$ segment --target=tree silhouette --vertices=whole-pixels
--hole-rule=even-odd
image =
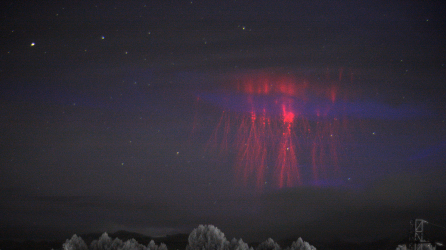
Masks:
[[[104,232],[100,237],[98,240],[94,240],[90,245],[90,250],[111,250],[112,243],[112,239],[110,238],[106,232]]]
[[[281,247],[276,243],[275,243],[273,239],[269,238],[269,239],[261,243],[256,249],[257,250],[281,250]]]
[[[185,250],[227,250],[229,246],[229,242],[226,240],[225,236],[219,229],[212,225],[199,225],[199,227],[193,230],[190,234],[188,240],[188,244]]]
[[[63,245],[63,250],[88,250],[88,248],[86,244],[81,237],[80,237],[75,234],[74,234],[71,239],[68,240],[67,238],[66,242]]]

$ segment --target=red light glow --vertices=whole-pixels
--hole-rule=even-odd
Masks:
[[[268,74],[264,72],[257,72],[240,76],[230,86],[230,93],[237,97],[236,102],[240,102],[241,110],[233,110],[225,108],[219,121],[206,147],[209,150],[215,149],[220,151],[219,156],[223,155],[230,150],[235,153],[235,172],[237,183],[248,186],[254,186],[260,191],[267,185],[279,188],[298,186],[302,184],[302,170],[308,169],[315,181],[335,173],[339,170],[340,144],[340,139],[347,126],[346,120],[333,113],[329,114],[339,97],[339,87],[334,84],[324,87],[312,85],[307,81],[298,79],[289,74]],[[343,69],[338,74],[341,81]],[[223,98],[228,102],[235,99]],[[226,103],[226,107],[231,105]]]

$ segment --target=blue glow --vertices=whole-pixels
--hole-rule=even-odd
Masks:
[[[434,115],[433,111],[429,110],[426,105],[404,104],[393,106],[372,100],[365,100],[349,102],[341,101],[337,101],[333,104],[331,101],[309,96],[308,100],[304,100],[293,97],[281,95],[257,95],[222,93],[200,93],[198,96],[204,100],[229,110],[237,112],[257,112],[266,110],[272,114],[280,115],[281,111],[281,107],[278,103],[284,100],[289,100],[295,113],[302,115],[311,120],[320,114],[327,118],[340,117],[345,117],[363,119],[403,120],[405,119],[422,118],[428,117]]]

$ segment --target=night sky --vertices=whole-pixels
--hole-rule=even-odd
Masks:
[[[419,218],[446,226],[446,9],[441,1],[390,0],[352,1],[317,0],[313,1],[183,1],[12,1],[1,4],[0,39],[0,239],[58,239],[81,233],[127,230],[154,236],[189,232],[200,224],[214,224],[229,238],[236,237],[248,242],[300,236],[307,240],[342,240],[365,241],[387,238],[405,238],[411,219]]]

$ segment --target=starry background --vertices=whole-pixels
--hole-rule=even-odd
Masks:
[[[306,240],[345,240],[364,241],[406,236],[411,218],[421,218],[446,226],[446,157],[446,33],[445,6],[439,1],[327,1],[181,1],[59,1],[52,3],[41,1],[9,1],[1,5],[0,88],[0,239],[53,239],[66,238],[75,233],[127,230],[154,236],[177,233],[188,233],[199,224],[213,224],[222,230],[228,238],[240,237],[247,242],[301,236]],[[296,72],[323,83],[327,71],[335,78],[341,68],[354,74],[354,79],[342,87],[343,91],[361,92],[361,101],[352,101],[349,107],[359,107],[360,112],[351,118],[361,127],[349,130],[350,139],[341,144],[344,154],[338,175],[322,185],[315,185],[308,181],[292,188],[267,188],[261,193],[235,185],[232,159],[220,159],[203,150],[224,108],[217,100],[197,101],[199,93],[209,93],[224,88],[226,81],[237,73],[270,68]]]

